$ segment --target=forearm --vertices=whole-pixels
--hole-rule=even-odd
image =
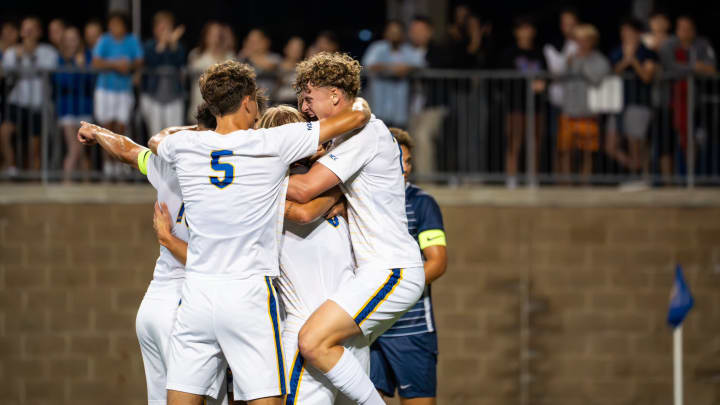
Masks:
[[[96,133],[96,139],[99,145],[115,159],[123,163],[131,165],[137,168],[138,162],[138,154],[142,152],[145,148],[137,144],[127,137],[112,132],[104,129]]]
[[[356,98],[352,105],[340,113],[334,116],[320,120],[319,137],[319,144],[322,144],[336,137],[363,126],[369,121],[371,113],[369,106],[365,100],[361,98]]]
[[[426,284],[430,284],[434,281],[440,277],[445,273],[447,266],[446,260],[443,260],[439,258],[435,258],[430,260],[425,261],[424,266]]]
[[[158,155],[157,149],[167,136],[171,135],[177,132],[184,130],[197,130],[197,125],[192,125],[190,126],[179,126],[169,127],[164,129],[158,133],[152,136],[148,142],[148,147],[154,154]]]
[[[342,195],[342,194],[337,187],[326,192],[322,195],[306,203],[299,203],[291,201],[286,201],[285,212],[285,218],[294,222],[303,224],[312,222],[321,217],[333,207]]]
[[[114,69],[115,67],[115,62],[111,60],[108,60],[95,57],[97,58],[93,58],[92,63],[92,67],[98,69]]]
[[[175,258],[185,266],[187,259],[187,249],[188,243],[178,238],[171,234],[159,237],[159,243],[170,251]]]
[[[307,203],[318,196],[339,184],[340,180],[335,173],[319,162],[316,162],[307,173],[294,175],[290,176],[289,184],[286,199],[300,203]]]

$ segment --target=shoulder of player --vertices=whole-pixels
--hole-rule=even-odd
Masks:
[[[428,203],[437,204],[433,196],[429,194],[425,191],[419,187],[413,184],[409,184],[408,189],[406,193],[406,198],[416,205],[423,205]]]

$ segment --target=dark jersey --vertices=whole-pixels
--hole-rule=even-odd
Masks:
[[[444,231],[443,221],[440,209],[434,198],[415,185],[407,182],[406,189],[406,211],[408,222],[408,231],[421,246],[420,239],[426,231]],[[423,295],[417,303],[387,331],[379,338],[403,336],[434,332],[435,330],[430,287],[426,286]],[[444,238],[444,236],[429,235],[425,240],[440,237]]]

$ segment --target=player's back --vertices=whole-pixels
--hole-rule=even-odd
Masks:
[[[173,217],[172,234],[183,241],[188,241],[188,231],[184,219],[184,207],[179,183],[172,166],[149,151],[142,152],[147,154],[141,157],[145,162],[144,172],[147,176],[148,180],[157,192],[157,201],[166,204],[170,213]],[[184,278],[185,274],[185,265],[178,261],[166,247],[160,245],[160,254],[156,262],[152,279],[161,281]]]
[[[309,224],[297,224],[289,221],[285,223],[280,251],[280,261],[281,273],[277,281],[283,306],[287,315],[286,327],[298,330],[309,316],[336,291],[342,283],[353,276],[354,262],[347,223],[343,217],[337,216],[330,219],[321,218]]]
[[[274,276],[278,274],[276,233],[278,224],[278,204],[284,204],[281,194],[283,182],[289,163],[313,153],[317,149],[318,135],[317,125],[302,123],[261,130],[242,130],[223,135],[212,131],[182,131],[167,138],[158,149],[160,156],[174,165],[182,192],[190,235],[186,268],[188,273],[210,278],[225,278],[242,279],[257,275]]]
[[[354,136],[340,139],[320,161],[342,180],[341,186],[349,203],[348,210],[352,245],[359,270],[366,269],[378,269],[422,267],[422,260],[416,243],[407,232],[407,220],[405,210],[405,194],[400,149],[395,139],[383,122],[373,116],[364,129]]]

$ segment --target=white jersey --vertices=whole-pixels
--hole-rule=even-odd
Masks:
[[[148,154],[147,160],[146,173],[148,180],[157,191],[157,201],[167,204],[168,209],[174,220],[172,228],[172,234],[176,237],[184,241],[188,241],[188,231],[184,219],[184,206],[182,200],[182,196],[177,177],[171,165],[149,151],[143,152]],[[185,266],[175,258],[169,250],[163,246],[160,246],[160,254],[156,262],[153,277],[154,280],[162,281],[172,279],[179,279],[185,277]]]
[[[321,218],[312,223],[303,225],[287,221],[285,225],[280,252],[280,276],[277,280],[280,298],[290,324],[292,320],[303,321],[298,325],[285,325],[298,330],[311,314],[333,294],[337,291],[342,283],[353,277],[354,262],[347,223],[343,217],[337,216],[328,220]]]
[[[219,279],[243,279],[253,276],[275,276],[279,274],[278,263],[277,226],[280,222],[278,216],[280,203],[284,205],[283,184],[289,164],[316,152],[319,140],[319,123],[301,122],[268,129],[242,130],[224,135],[211,131],[181,131],[166,138],[158,148],[159,156],[173,165],[178,178],[185,206],[185,213],[190,235],[186,271],[188,275]]]
[[[408,232],[405,204],[405,189],[399,145],[384,123],[373,115],[368,123],[357,135],[350,137],[346,136],[336,141],[327,154],[318,161],[335,173],[342,182],[341,187],[348,201],[349,224],[353,250],[357,262],[358,270],[384,270],[398,268],[422,267],[423,263],[417,243]]]

